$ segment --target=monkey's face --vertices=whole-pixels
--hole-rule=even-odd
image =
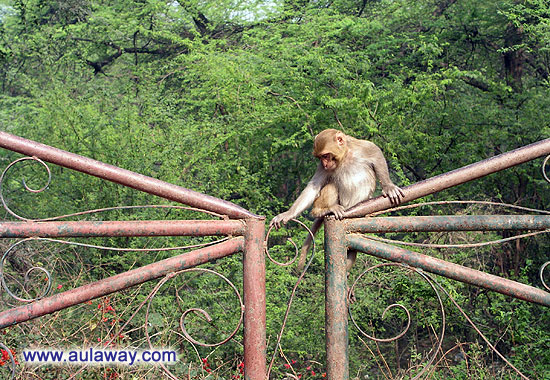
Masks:
[[[335,157],[332,153],[328,153],[321,155],[319,158],[322,164],[324,169],[328,171],[332,171],[335,170],[338,166],[338,162]]]
[[[339,131],[332,129],[328,129],[321,132],[315,137],[313,155],[319,159],[320,159],[324,169],[328,171],[332,171],[336,169],[345,157],[347,150],[346,135]]]

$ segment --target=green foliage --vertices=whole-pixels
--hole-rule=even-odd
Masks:
[[[504,1],[300,1],[187,1],[0,0],[0,129],[24,137],[234,202],[268,218],[287,208],[312,175],[315,167],[311,157],[312,137],[324,128],[339,128],[352,135],[374,141],[384,150],[395,183],[404,186],[548,137],[550,18],[548,0]],[[536,379],[549,372],[547,310],[440,278],[446,289],[522,371]],[[44,193],[32,196],[23,190],[21,177],[34,187],[44,186],[45,172],[38,164],[30,164],[10,171],[7,181],[10,208],[27,217],[45,217],[98,208],[166,202],[86,175],[52,167],[52,182]],[[422,317],[413,327],[414,334],[394,348],[369,347],[387,354],[392,368],[408,368],[426,358],[426,344],[441,325],[431,288],[417,278],[389,274],[391,290],[376,297],[370,286],[360,291],[357,320],[396,334],[404,317],[398,308],[381,319],[383,309],[400,299]],[[319,254],[298,290],[282,341],[286,354],[304,376],[323,361],[323,265]],[[431,196],[429,200],[476,199],[500,201],[544,210],[550,203],[550,193],[540,175],[540,160]],[[548,237],[539,237],[514,245],[471,250],[429,252],[442,258],[538,286],[538,269],[547,259]],[[435,378],[516,378],[500,361],[492,362],[490,353],[457,312],[448,316],[448,331],[443,347],[457,357],[430,375]],[[80,256],[88,278],[77,277],[78,271],[63,270],[58,283],[83,284],[173,255],[169,253],[106,252],[90,249]],[[268,265],[268,338],[272,351],[296,275],[287,269]],[[107,335],[103,319],[85,309],[50,339],[67,339],[83,324],[89,340]],[[351,355],[353,373],[381,378],[388,375],[355,334],[356,349]],[[218,309],[216,322],[220,322],[227,295],[213,291],[208,280],[198,280],[188,298]],[[92,243],[134,248],[194,244],[200,239],[145,239],[98,239]],[[198,217],[194,214],[173,210],[116,211],[89,218],[132,219]],[[150,324],[159,331],[173,331],[167,322],[174,306],[173,286],[161,294]],[[221,365],[219,374],[238,373],[240,348],[235,345],[215,351],[208,363]],[[419,242],[442,239],[473,242],[503,234],[471,234],[444,237],[421,234],[393,236],[399,240]],[[496,210],[425,207],[407,215],[488,212]],[[240,259],[232,258],[214,264],[239,284]],[[131,300],[125,295],[111,299],[115,309],[145,297],[145,291]],[[208,377],[199,360],[180,371]],[[13,329],[7,342],[21,348],[28,340]],[[74,260],[74,251],[60,249],[56,258],[64,263]],[[0,159],[4,166],[19,156],[3,150]],[[273,373],[281,378],[289,369],[279,360]],[[24,333],[35,334],[41,329],[29,323]],[[201,338],[213,332],[196,323]],[[186,360],[193,362],[193,350],[186,346]],[[306,235],[300,232],[294,241],[301,242]],[[277,257],[289,255],[280,249]],[[135,332],[134,341],[144,338]]]

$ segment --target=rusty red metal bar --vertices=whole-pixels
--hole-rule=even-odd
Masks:
[[[550,229],[550,215],[472,215],[470,216],[434,216],[412,217],[385,217],[348,219],[343,221],[347,232],[379,233],[388,232],[437,231],[475,231],[498,230],[545,230]],[[521,299],[550,306],[550,294],[539,289],[513,281],[424,255],[367,239],[351,234],[348,238],[353,247],[378,257],[407,264],[460,281],[480,286]],[[362,249],[356,245],[361,243]]]
[[[369,239],[353,232],[373,233],[394,232],[434,231],[518,230],[546,230],[550,228],[550,215],[474,215],[470,216],[385,217],[345,219],[341,221],[330,218],[325,218],[326,308],[326,332],[327,376],[331,379],[349,379],[349,364],[347,351],[348,333],[346,301],[347,284],[345,262],[347,248],[358,250],[379,258],[405,264],[466,283],[478,286],[533,303],[550,306],[550,293],[527,285],[425,255]]]
[[[346,259],[347,245],[343,223],[332,218],[325,219],[325,325],[327,362],[326,367],[328,379],[349,380],[348,328],[347,307],[347,282]]]
[[[529,161],[546,155],[550,155],[550,139],[546,139],[497,156],[428,179],[403,188],[404,195],[403,202],[407,202],[467,182],[477,179],[482,177]],[[361,203],[345,212],[345,217],[358,217],[386,209],[392,207],[389,199],[380,196]]]
[[[33,156],[45,161],[88,174],[164,198],[173,201],[225,215],[235,219],[243,218],[258,218],[258,216],[235,204],[150,177],[72,153],[43,144],[22,138],[5,132],[0,131],[0,147],[29,156]]]
[[[224,235],[243,236],[246,230],[245,222],[238,220],[156,220],[152,221],[61,221],[39,222],[0,222],[0,238],[46,237],[50,238],[67,237],[107,237],[158,236],[201,236]]]
[[[409,265],[424,270],[428,272],[437,274],[466,283],[492,290],[512,297],[547,306],[550,306],[550,294],[542,290],[523,284],[449,262],[429,256],[369,239],[357,234],[351,234],[346,237],[350,248],[358,250],[380,258]]]
[[[265,218],[256,215],[234,204],[162,181],[3,132],[0,132],[0,147],[120,184],[174,201],[227,216],[237,220],[205,221],[201,220],[153,221],[88,221],[0,222],[0,238],[29,237],[82,237],[115,236],[206,236],[216,235],[244,236],[167,259],[18,307],[0,313],[0,329],[18,323],[42,316],[96,298],[100,297],[188,268],[221,258],[239,251],[244,251],[243,260],[244,282],[243,287],[245,310],[244,316],[245,378],[252,380],[265,380],[266,372],[265,263],[263,253],[263,244],[265,229]]]
[[[543,230],[550,229],[550,215],[465,215],[461,216],[427,216],[405,217],[385,217],[348,219],[344,220],[345,227],[348,232],[379,233],[390,232],[447,231],[467,231],[512,230]]]
[[[203,248],[163,260],[86,285],[44,298],[29,304],[4,311],[0,313],[0,329],[15,324],[55,312],[65,308],[79,304],[86,301],[107,295],[169,274],[176,271],[192,267],[233,254],[244,250],[244,237],[238,237],[216,245]]]
[[[244,367],[246,379],[265,380],[267,371],[266,364],[266,301],[264,240],[265,234],[265,220],[253,220],[251,219],[247,221],[247,230],[245,236],[245,243],[243,261],[243,288],[245,308],[244,329],[243,333],[244,341]]]

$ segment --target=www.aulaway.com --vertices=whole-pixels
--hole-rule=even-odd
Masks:
[[[103,365],[114,364],[121,365],[154,364],[158,363],[169,364],[174,364],[177,360],[177,355],[175,351],[158,349],[150,350],[114,350],[94,348],[87,349],[63,350],[43,350],[39,349],[35,350],[23,350],[22,355],[23,360],[29,364],[46,364],[61,365],[88,364]]]

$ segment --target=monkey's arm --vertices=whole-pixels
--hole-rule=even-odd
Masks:
[[[327,180],[327,173],[320,166],[306,187],[301,193],[289,210],[278,215],[271,220],[270,225],[278,229],[282,224],[286,224],[289,220],[295,218],[313,204],[321,189]]]
[[[401,199],[405,196],[402,190],[392,182],[389,176],[389,172],[386,160],[380,148],[373,143],[365,141],[364,148],[365,152],[371,160],[373,168],[379,181],[380,181],[382,189],[382,195],[388,198],[393,205],[397,205],[401,203]]]

